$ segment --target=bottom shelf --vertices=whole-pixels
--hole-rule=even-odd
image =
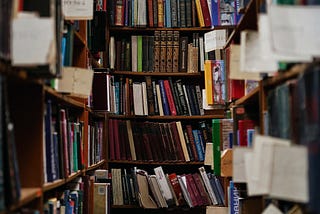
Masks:
[[[181,214],[185,213],[190,214],[205,214],[206,212],[206,206],[202,206],[190,208],[184,207],[163,208],[153,209],[146,209],[136,206],[112,206],[111,208],[111,212],[112,214],[123,213],[128,213],[132,211],[136,212],[134,213],[145,214],[161,214],[168,213]]]

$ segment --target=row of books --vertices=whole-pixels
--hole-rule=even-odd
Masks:
[[[180,36],[179,31],[160,31],[156,30],[153,35],[132,35],[128,38],[126,37],[116,39],[111,35],[110,42],[115,44],[109,45],[115,49],[110,51],[110,53],[116,56],[111,58],[115,60],[111,62],[111,68],[120,71],[147,72],[183,72],[194,73],[199,72],[199,65],[198,61],[200,56],[200,51],[204,51],[203,44],[203,37],[199,37],[199,33],[193,33],[192,38],[185,36]]]
[[[98,121],[92,122],[88,127],[88,143],[85,143],[83,133],[84,126],[79,117],[74,118],[74,116],[66,108],[62,108],[56,105],[49,99],[46,100],[46,111],[44,116],[45,132],[45,142],[43,145],[45,153],[44,158],[44,168],[45,182],[52,182],[58,179],[65,178],[71,174],[85,168],[85,166],[89,166],[100,161],[102,156],[102,143],[103,133],[102,122]],[[86,155],[85,152],[84,145],[88,145]]]
[[[75,214],[88,213],[98,213],[109,214],[112,199],[111,196],[111,180],[107,179],[108,175],[108,170],[95,170],[92,174],[78,177],[74,180],[66,185],[62,190],[53,197],[51,196],[45,199],[44,206],[44,212],[50,214],[58,213],[65,214],[71,213]]]
[[[180,121],[164,122],[160,122],[142,121],[144,122],[115,119],[109,119],[109,155],[110,160],[123,160],[164,161],[204,161],[206,149],[206,143],[211,142],[211,130],[209,122],[205,121],[200,121],[194,124],[189,123],[185,124]]]
[[[113,205],[124,205],[129,204],[134,205],[138,205],[146,209],[165,208],[178,206],[183,207],[192,207],[212,205],[226,206],[225,193],[220,178],[209,172],[208,173],[204,167],[199,167],[197,172],[182,174],[178,174],[175,172],[165,173],[161,165],[152,169],[154,173],[150,174],[145,170],[134,167],[129,169],[121,168],[112,168],[111,172],[113,200]]]
[[[142,1],[126,0],[109,0],[110,16],[111,25],[116,26],[139,27],[164,27],[168,28],[185,27],[211,27],[223,25],[236,25],[241,16],[238,12],[239,2],[235,0],[231,1],[219,0],[220,1],[204,0],[146,0]]]
[[[169,77],[165,79],[154,78],[150,76],[146,76],[139,80],[135,80],[129,77],[116,76],[102,72],[95,72],[93,80],[94,81],[92,93],[92,105],[95,110],[106,110],[117,115],[136,115],[138,116],[157,115],[161,116],[170,115],[174,116],[179,115],[204,115],[203,101],[203,92],[199,84],[188,84],[183,80],[179,78],[173,78]]]

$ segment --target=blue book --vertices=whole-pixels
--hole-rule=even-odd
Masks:
[[[212,27],[219,26],[220,26],[220,11],[219,7],[218,0],[212,0],[211,3],[211,11],[212,9],[211,23]]]
[[[195,143],[198,156],[198,160],[200,161],[204,161],[204,152],[201,145],[200,139],[198,134],[198,130],[197,129],[193,129],[192,132],[194,139],[194,141]]]
[[[158,82],[159,82],[161,97],[163,108],[164,115],[170,115],[169,105],[166,94],[164,86],[164,84],[163,80],[159,80]]]

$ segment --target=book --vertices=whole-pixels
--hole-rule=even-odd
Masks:
[[[173,172],[173,173],[168,174],[168,177],[173,189],[177,199],[178,204],[176,205],[178,206],[182,206],[186,204],[184,203],[186,203],[184,198],[183,195],[180,184],[179,183],[177,174]]]
[[[201,204],[206,206],[211,204],[211,201],[208,194],[206,188],[205,190],[205,186],[200,174],[198,173],[192,173],[192,174],[196,187],[197,188],[201,199],[199,200],[201,200]]]
[[[137,186],[138,192],[137,191],[140,206],[147,209],[153,209],[158,207],[156,203],[152,197],[151,198],[151,194],[148,181],[148,174],[144,170],[138,169],[135,175],[136,177],[137,182]]]
[[[179,43],[180,35],[179,31],[173,31],[173,42],[172,49],[173,47],[172,54],[172,72],[179,72],[179,58],[180,48]],[[175,2],[174,0],[173,2]]]
[[[218,201],[216,195],[215,195],[211,185],[206,171],[204,167],[199,167],[198,169],[205,186],[210,198],[213,205],[217,205],[218,203]]]
[[[160,31],[157,31],[157,29],[154,33],[154,62],[153,71],[156,72],[160,72],[160,61],[161,51],[160,47],[161,43]]]
[[[167,35],[166,31],[160,31],[160,68],[160,72],[166,72],[167,67],[166,63],[167,65]]]
[[[166,201],[168,205],[168,206],[172,206],[174,203],[173,196],[170,189],[169,184],[167,181],[166,177],[163,170],[161,166],[157,167],[155,167],[154,170],[155,174],[159,184],[161,191],[162,194]]]
[[[168,102],[170,113],[170,115],[175,116],[177,115],[177,111],[174,99],[173,90],[173,88],[171,88],[170,84],[168,79],[164,79],[163,82],[164,87],[166,96]]]
[[[173,35],[173,31],[169,30],[170,31],[166,31],[166,67],[165,71],[168,72],[173,72]],[[167,2],[170,4],[170,3],[168,0]],[[171,20],[170,21],[171,23]]]
[[[176,125],[180,141],[179,141],[181,144],[182,151],[184,156],[184,159],[186,162],[191,160],[190,159],[190,158],[187,146],[186,140],[184,134],[184,132],[182,126],[181,121],[175,121]]]
[[[157,180],[156,175],[149,175],[147,176],[150,188],[151,191],[154,199],[157,204],[158,207],[163,208],[168,207],[167,203],[161,192],[161,190],[159,184]]]
[[[214,174],[216,175],[220,175],[221,171],[221,120],[219,119],[212,119],[212,135],[213,149],[214,165],[213,163],[214,170]]]
[[[108,192],[110,191],[111,185],[110,183],[94,183],[94,193],[93,200],[94,214],[99,214],[108,213],[110,209],[110,201],[109,203],[110,197],[109,199],[110,194]]]

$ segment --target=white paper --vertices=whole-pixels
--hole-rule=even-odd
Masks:
[[[17,66],[29,66],[42,65],[53,64],[55,61],[56,50],[55,43],[54,20],[53,18],[38,17],[32,16],[33,17],[27,16],[29,17],[20,17],[13,20],[12,27],[12,36],[11,47],[12,55],[11,57],[12,61],[12,65]]]
[[[62,9],[65,21],[66,20],[92,20],[93,18],[93,0],[62,0]]]
[[[242,147],[238,146],[233,148],[233,181],[236,182],[242,183],[243,182],[247,182],[246,176],[245,165],[245,154],[250,153],[252,153],[253,149],[248,147]]]
[[[269,206],[261,213],[264,214],[282,214],[284,213],[280,211],[282,210],[278,210],[280,209],[278,208],[273,204],[269,204]]]
[[[73,67],[63,67],[62,73],[62,77],[61,79],[57,79],[56,90],[60,92],[66,93],[70,93],[85,97],[87,97],[90,95],[92,87],[93,75],[93,70],[81,68]]]
[[[240,40],[241,40],[240,51],[240,72],[248,72],[267,73],[274,74],[278,69],[277,62],[271,54],[271,51],[268,51],[270,45],[270,39],[267,32],[262,32],[250,30],[241,31]]]
[[[240,71],[240,45],[234,44],[230,44],[230,69],[229,78],[231,79],[246,80],[244,79],[253,80],[261,80],[260,74],[259,73],[249,72]]]
[[[225,45],[226,41],[226,31],[225,29],[221,29],[219,30],[215,30],[205,33],[204,36],[205,52],[209,52],[218,49],[223,49]]]
[[[311,6],[299,6],[269,5],[268,10],[270,21],[272,44],[273,52],[276,53],[278,59],[285,61],[311,61],[313,56],[320,56],[320,29],[319,25],[320,15],[320,6],[313,5]]]
[[[295,145],[296,146],[286,147],[275,145],[274,148],[274,161],[272,175],[273,175],[272,180],[270,192],[270,196],[275,198],[293,201],[297,202],[306,203],[309,201],[308,194],[308,154],[307,147]]]
[[[246,174],[248,181],[248,195],[252,196],[257,195],[267,195],[270,191],[270,186],[271,180],[273,176],[272,174],[273,160],[273,147],[276,145],[286,146],[290,146],[290,141],[288,140],[267,136],[260,135],[255,133],[254,140],[254,145],[251,162],[246,165],[246,168],[250,169],[249,174]],[[250,180],[248,177],[250,175]],[[247,162],[244,163],[247,164]]]

